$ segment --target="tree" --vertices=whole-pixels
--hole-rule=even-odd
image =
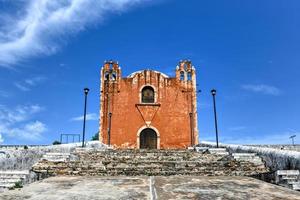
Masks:
[[[97,132],[98,133],[95,133],[94,137],[93,135],[91,140],[94,141],[100,140],[99,139],[99,132]]]
[[[60,145],[62,143],[56,140],[51,144],[56,145]]]

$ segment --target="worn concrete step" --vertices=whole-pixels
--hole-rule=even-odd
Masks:
[[[254,153],[232,153],[233,158],[238,161],[245,161],[254,163],[256,165],[264,165],[264,163],[262,159]]]
[[[277,170],[275,173],[275,183],[283,186],[288,187],[295,190],[299,190],[300,188],[300,174],[299,170]]]
[[[180,175],[189,175],[200,176],[198,175],[205,176],[212,176],[224,175],[224,171],[222,170],[200,170],[196,171],[186,170],[169,169],[169,170],[160,169],[148,171],[142,170],[133,170],[129,169],[125,170],[120,170],[114,169],[116,170],[106,171],[100,171],[102,170],[96,171],[92,170],[89,174],[95,175],[106,176],[118,176],[122,175],[131,176],[139,176],[144,175],[159,176]],[[232,175],[237,176],[248,174],[246,175],[253,175],[257,173],[257,172],[250,171],[244,172],[246,171],[230,171],[226,174],[228,175]],[[71,175],[85,175],[85,173],[81,171],[75,171],[68,174]]]
[[[203,156],[197,153],[195,154],[149,154],[151,153],[147,154],[101,154],[95,153],[97,154],[89,154],[91,155],[83,154],[74,154],[81,157],[96,157],[94,156],[101,157],[118,157],[118,158],[122,157],[126,158],[127,157],[133,157],[131,158],[138,157],[150,158],[153,157],[185,157],[201,157]]]
[[[292,175],[285,175],[281,176],[281,179],[284,180],[297,180],[300,178],[298,176]]]
[[[234,159],[241,162],[250,162],[256,165],[264,165],[264,162],[260,159]]]
[[[29,172],[28,170],[26,171],[27,170],[23,171],[19,171],[15,170],[17,171],[0,171],[0,179],[5,178],[23,178],[23,179],[28,177],[29,176]]]
[[[106,149],[101,150],[89,147],[83,147],[85,148],[79,147],[77,148],[75,148],[74,152],[76,153],[80,153],[95,152],[100,152],[98,151],[108,152],[104,150]]]
[[[127,155],[129,154],[123,155],[115,155],[99,154],[89,155],[85,155],[75,154],[80,157],[84,157],[89,158],[89,157],[94,158],[92,157],[111,158],[117,158],[121,159],[126,158],[147,158],[145,159],[152,158],[176,158],[180,159],[184,158],[188,159],[193,158],[199,158],[199,159],[207,157],[207,155],[203,155],[199,153],[195,154],[186,154],[174,155],[170,154],[168,155],[150,154],[137,154]],[[224,153],[228,154],[228,152],[218,152],[220,153]],[[218,156],[219,155],[212,154],[210,155]],[[209,156],[211,157],[213,156]]]
[[[240,159],[236,159],[234,160],[241,161],[245,161],[255,163],[259,163],[260,164],[264,162],[259,158],[251,159],[244,159],[238,158]]]
[[[55,156],[59,155],[57,156],[61,155],[70,156],[70,153],[56,152],[49,152],[44,155],[47,155],[51,156],[51,155]]]
[[[96,151],[92,152],[86,152],[89,153],[108,155],[198,155],[199,153],[195,151],[179,152],[169,152],[165,151],[157,152],[121,152],[103,151]],[[77,153],[80,154],[87,154],[84,152],[82,153]],[[75,151],[74,153],[76,153]]]
[[[11,188],[15,186],[15,183],[0,183],[0,188]]]
[[[0,184],[3,183],[15,183],[23,180],[20,178],[0,178]]]
[[[12,178],[10,179],[18,178],[25,179],[30,175],[24,175],[26,174],[22,175],[18,174],[14,175],[13,174],[7,175],[8,174],[1,175],[0,173],[0,180],[3,179],[7,179],[10,178],[8,179]]]
[[[294,190],[300,191],[300,181],[296,181],[298,182],[295,182],[291,184],[291,188]]]
[[[0,171],[0,188],[9,188],[15,186],[15,182],[16,183],[21,181],[22,183],[22,184],[28,181],[30,174],[28,170],[23,170],[17,171],[11,170],[9,171]]]
[[[153,157],[149,158],[145,157],[119,157],[121,158],[115,157],[87,157],[82,157],[81,160],[88,161],[92,163],[95,162],[99,162],[107,160],[111,161],[126,162],[139,162],[139,161],[143,162],[147,161],[151,162],[160,161],[171,161],[175,162],[176,161],[180,162],[195,161],[200,162],[208,160],[218,160],[221,158],[218,156],[214,157],[210,157],[210,158],[203,157],[205,158],[197,158],[199,157],[193,158],[186,158],[162,157]]]
[[[196,152],[204,152],[208,150],[210,148],[208,147],[195,147]]]
[[[229,152],[209,152],[212,154],[220,155],[221,156],[225,156],[229,155]]]
[[[208,151],[209,153],[214,154],[225,156],[230,154],[229,153],[226,148],[209,148]]]
[[[198,161],[200,162],[208,159],[211,160],[219,160],[223,156],[219,155],[214,157],[208,158],[188,157],[184,158],[172,157],[79,157],[80,160],[83,160],[91,162],[100,162],[106,160],[116,161],[123,162],[133,161],[137,162],[142,161]]]
[[[208,151],[213,152],[227,152],[227,149],[225,148],[208,148]]]
[[[47,154],[43,155],[42,160],[46,160],[56,162],[62,162],[66,161],[70,159],[71,155],[70,153],[54,153],[50,152],[52,153],[45,153]]]
[[[110,161],[104,161],[100,163],[96,163],[82,162],[83,165],[94,167],[92,166],[131,166],[135,167],[142,166],[184,166],[196,166],[194,167],[203,166],[211,166],[215,165],[222,166],[228,162],[224,161],[204,161],[200,162],[196,161],[147,161],[141,162],[143,161],[137,162],[125,162],[127,163],[115,161],[114,162]]]
[[[29,175],[29,170],[0,170],[0,175]]]
[[[288,175],[295,175],[299,176],[300,175],[300,171],[298,170],[277,170],[276,173],[277,176]]]
[[[255,153],[232,153],[232,156],[235,157],[254,157],[258,155]]]

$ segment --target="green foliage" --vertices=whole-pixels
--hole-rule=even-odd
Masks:
[[[22,188],[23,186],[22,182],[21,181],[17,181],[19,182],[16,182],[14,188]]]
[[[95,133],[94,137],[93,135],[91,140],[94,141],[100,140],[99,139],[99,132],[97,132],[98,133]]]
[[[60,145],[62,143],[56,140],[51,144],[56,145]]]
[[[27,150],[28,148],[27,144],[26,146],[25,144],[24,149]]]

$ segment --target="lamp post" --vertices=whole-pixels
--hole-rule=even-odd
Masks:
[[[89,88],[84,88],[85,99],[84,110],[84,115],[83,130],[83,134],[82,143],[82,147],[86,146],[85,145],[84,140],[85,142],[85,129],[86,115],[87,98],[88,92],[89,92]]]
[[[292,141],[292,145],[294,146],[294,139],[296,136],[297,135],[293,135],[289,137]]]
[[[216,136],[216,142],[217,148],[219,147],[218,136],[218,131],[217,120],[216,105],[215,98],[216,94],[216,90],[214,88],[213,90],[212,88],[211,93],[213,97],[214,111],[215,126]]]

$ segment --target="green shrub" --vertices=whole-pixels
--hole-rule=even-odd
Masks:
[[[94,141],[100,140],[99,139],[99,132],[97,132],[98,133],[95,133],[94,137],[93,135],[91,140]]]
[[[56,145],[60,145],[62,143],[56,140],[51,144]]]
[[[23,186],[22,181],[18,181],[17,183],[16,181],[14,188],[22,188]]]

